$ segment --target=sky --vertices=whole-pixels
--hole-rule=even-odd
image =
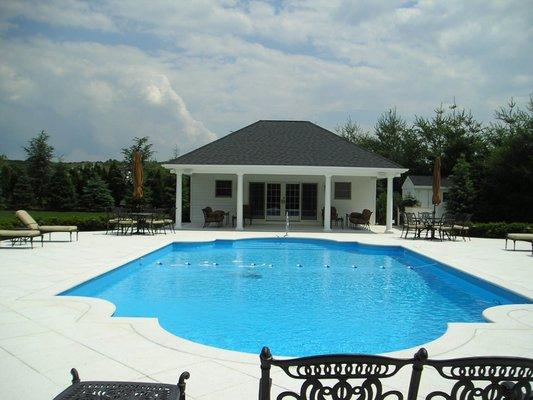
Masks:
[[[70,0],[0,1],[0,153],[12,158],[24,159],[23,145],[43,129],[50,133],[56,156],[68,161],[120,159],[120,149],[130,144],[133,137],[150,136],[159,161],[170,159],[176,146],[182,154],[261,119],[309,120],[331,130],[349,117],[370,131],[381,113],[392,107],[411,121],[414,115],[431,116],[436,107],[454,102],[470,110],[479,121],[491,122],[495,109],[513,99],[523,107],[533,90],[533,0],[499,1],[485,0],[413,1],[298,0],[276,1],[213,0],[89,1]]]

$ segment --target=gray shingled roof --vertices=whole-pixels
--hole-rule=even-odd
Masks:
[[[409,177],[415,186],[432,186],[433,179],[433,175],[411,175],[407,176]],[[447,187],[448,185],[448,178],[441,178],[441,187]]]
[[[168,164],[203,165],[274,165],[361,167],[382,168],[402,168],[401,166],[379,155],[366,150],[319,126],[308,121],[281,121],[261,120],[252,124],[168,162]]]

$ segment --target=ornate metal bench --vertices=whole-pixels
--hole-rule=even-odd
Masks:
[[[264,347],[260,355],[261,365],[261,375],[259,393],[259,400],[270,400],[272,381],[270,374],[272,366],[279,367],[290,377],[299,381],[295,386],[300,388],[293,391],[288,389],[277,396],[275,400],[415,400],[419,398],[430,400],[533,400],[532,386],[533,380],[533,360],[524,358],[498,357],[482,357],[445,360],[428,360],[427,350],[421,348],[412,359],[399,359],[381,356],[361,355],[325,355],[283,360],[274,359],[268,348]],[[420,385],[428,387],[422,375],[425,367],[436,370],[436,377],[444,379],[436,385],[432,379],[430,391],[426,393],[420,392]],[[400,379],[398,375],[404,368],[410,378]],[[398,385],[398,381],[405,381],[404,386],[399,390],[390,388]]]
[[[107,400],[111,399],[116,400],[185,400],[185,380],[191,376],[188,372],[184,372],[180,375],[179,380],[177,385],[157,383],[123,382],[99,381],[80,381],[79,375],[76,369],[71,369],[72,379],[72,385],[70,386],[52,400]]]

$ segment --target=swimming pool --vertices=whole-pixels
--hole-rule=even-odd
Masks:
[[[268,345],[274,353],[290,356],[340,352],[361,353],[381,353],[421,345],[444,334],[448,322],[481,322],[483,309],[499,304],[530,303],[527,299],[400,247],[363,245],[359,243],[297,238],[221,240],[203,243],[174,243],[70,289],[60,295],[98,297],[116,304],[115,316],[140,317],[156,317],[163,328],[180,337],[203,344],[221,348],[258,354],[263,345]]]

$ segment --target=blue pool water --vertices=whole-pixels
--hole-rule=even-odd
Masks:
[[[399,247],[374,246],[321,240],[284,238],[280,239],[251,239],[202,243],[175,243],[84,283],[61,294],[103,298],[117,305],[114,316],[141,317],[156,317],[165,329],[180,337],[211,346],[257,354],[267,344],[275,354],[298,356],[321,353],[349,352],[354,353],[381,353],[416,346],[437,338],[444,333],[448,322],[483,322],[482,311],[493,305],[530,302],[524,298]]]

